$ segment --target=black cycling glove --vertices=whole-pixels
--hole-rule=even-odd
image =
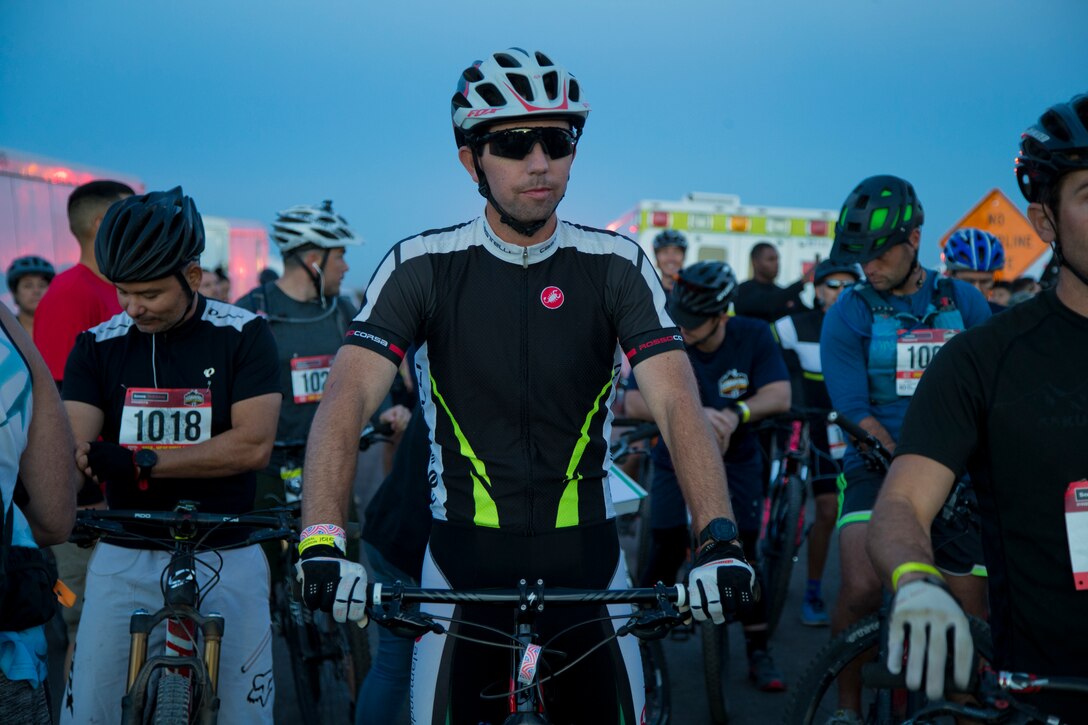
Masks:
[[[90,442],[90,448],[88,454],[88,464],[94,476],[101,482],[117,485],[131,485],[135,483],[138,477],[138,468],[134,459],[134,452],[118,444],[102,441]]]

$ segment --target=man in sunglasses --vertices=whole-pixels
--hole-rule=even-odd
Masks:
[[[815,307],[781,317],[770,327],[781,348],[791,378],[794,406],[825,410],[833,407],[825,384],[820,359],[820,335],[826,313],[835,303],[842,292],[860,281],[860,270],[856,264],[840,264],[825,259],[816,265],[813,274]],[[821,591],[822,575],[837,514],[836,479],[841,471],[838,461],[842,452],[840,445],[834,457],[829,432],[833,431],[837,442],[842,442],[841,433],[822,417],[810,423],[810,443],[819,453],[812,483],[817,515],[808,536],[808,576],[801,614],[802,623],[809,626],[827,626],[829,622]]]
[[[727,615],[753,606],[755,577],[739,546],[718,448],[703,412],[679,332],[665,310],[665,297],[651,262],[633,241],[616,234],[559,221],[556,217],[589,108],[577,79],[542,53],[509,48],[464,70],[451,109],[459,159],[486,201],[483,217],[445,229],[428,231],[397,243],[379,266],[333,366],[309,437],[300,568],[307,605],[331,610],[336,618],[364,621],[366,571],[343,557],[343,533],[359,429],[383,398],[408,347],[414,346],[421,407],[430,435],[429,473],[433,526],[422,573],[422,586],[447,588],[510,587],[540,579],[546,587],[623,588],[627,581],[607,481],[610,411],[622,358],[628,359],[665,438],[675,445],[677,471],[701,538],[701,550],[688,587],[695,618],[723,623]],[[543,643],[583,659],[544,687],[544,705],[553,722],[639,722],[645,694],[636,642],[613,639],[617,624],[601,618],[624,609],[546,607],[537,622]],[[418,640],[413,661],[413,722],[500,722],[507,716],[506,697],[482,699],[479,693],[510,691],[510,651],[431,633]],[[431,613],[510,631],[510,611],[436,605]],[[486,639],[488,630],[453,623],[451,633]],[[560,665],[545,652],[543,672]]]

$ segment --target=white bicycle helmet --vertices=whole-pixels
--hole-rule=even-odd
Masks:
[[[462,73],[450,107],[458,147],[465,145],[466,139],[486,126],[516,118],[534,117],[567,118],[579,133],[589,113],[589,104],[584,101],[579,83],[569,72],[540,51],[531,53],[519,48],[511,48],[493,54],[483,61],[477,61]]]
[[[284,256],[301,247],[309,245],[324,249],[328,249],[360,245],[361,241],[350,228],[347,221],[332,210],[332,201],[326,200],[319,206],[297,205],[277,213],[277,218],[271,225],[271,238]]]

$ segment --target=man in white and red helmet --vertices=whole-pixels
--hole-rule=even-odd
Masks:
[[[607,479],[611,408],[622,358],[629,359],[644,397],[672,450],[679,480],[689,504],[700,547],[688,587],[695,618],[723,623],[728,614],[752,608],[756,579],[739,546],[718,448],[702,409],[681,336],[665,309],[665,296],[651,262],[632,239],[561,221],[556,217],[589,109],[577,80],[543,53],[512,49],[493,54],[462,72],[451,106],[459,160],[487,200],[483,215],[466,223],[409,237],[395,245],[377,269],[333,367],[308,440],[300,569],[307,605],[332,611],[336,619],[364,620],[366,573],[343,557],[343,534],[359,429],[384,396],[407,349],[414,347],[421,408],[429,429],[432,528],[422,573],[422,586],[446,588],[511,587],[520,579],[544,581],[546,587],[623,588],[627,584]],[[545,706],[553,722],[639,722],[644,713],[642,671],[636,642],[621,638],[601,607],[546,608],[536,623],[543,639],[559,650],[588,655],[544,688]],[[498,722],[507,717],[506,699],[482,699],[479,692],[497,680],[507,688],[510,663],[508,650],[429,634],[417,642],[412,680],[413,722]],[[509,614],[467,606],[457,616],[507,629]],[[481,637],[480,630],[453,624],[451,630]],[[429,608],[429,612],[449,615],[451,607]]]

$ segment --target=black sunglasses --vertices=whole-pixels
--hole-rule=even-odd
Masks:
[[[477,148],[490,143],[490,153],[499,157],[518,160],[524,159],[539,141],[544,151],[552,160],[563,158],[572,154],[579,138],[575,133],[567,129],[556,127],[529,127],[508,129],[482,135],[477,140]]]
[[[854,286],[857,282],[840,280],[825,280],[819,283],[833,289],[848,288]]]

